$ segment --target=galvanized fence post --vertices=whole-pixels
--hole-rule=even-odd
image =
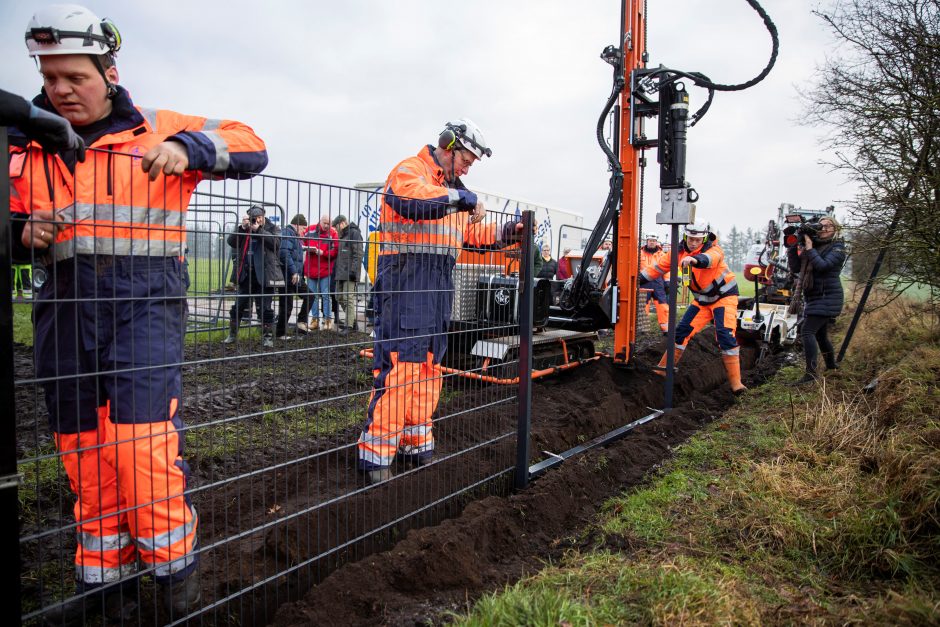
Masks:
[[[519,362],[518,366],[519,390],[516,467],[515,474],[515,489],[522,489],[527,487],[529,479],[530,439],[532,400],[531,396],[532,374],[532,356],[534,301],[533,294],[535,280],[533,276],[534,260],[533,230],[534,212],[529,210],[522,213],[522,230],[519,287]]]
[[[0,527],[6,530],[0,541],[0,551],[9,561],[0,578],[0,589],[6,590],[9,604],[8,616],[13,616],[15,621],[19,624],[21,614],[18,497],[19,478],[17,474],[14,384],[12,283],[12,233],[10,217],[10,189],[8,159],[8,140],[6,127],[0,125],[0,153],[3,157],[3,166],[0,170],[0,352],[2,363],[0,378],[0,407],[7,408],[6,415],[0,436],[0,511],[6,520]]]

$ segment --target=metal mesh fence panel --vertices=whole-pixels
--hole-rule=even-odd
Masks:
[[[32,291],[13,304],[17,467],[25,479],[19,491],[22,621],[64,623],[64,613],[77,611],[84,622],[105,622],[115,610],[131,622],[264,623],[280,604],[296,597],[341,565],[390,546],[408,530],[458,514],[469,500],[506,492],[513,482],[518,404],[518,278],[513,275],[521,235],[514,216],[491,212],[478,224],[452,204],[432,198],[408,198],[263,175],[243,180],[148,179],[137,156],[91,150],[95,171],[86,196],[37,170],[20,200],[34,215],[24,228],[53,234],[50,247],[34,247],[12,260],[33,269]],[[433,229],[401,215],[441,216]],[[513,336],[496,353],[480,346]]]

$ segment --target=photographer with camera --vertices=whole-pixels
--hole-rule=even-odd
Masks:
[[[791,226],[784,230],[785,235],[796,235],[788,249],[788,262],[790,270],[799,269],[797,283],[799,292],[793,295],[794,300],[802,296],[804,303],[801,331],[801,335],[806,363],[806,374],[794,384],[799,385],[817,381],[817,354],[821,351],[827,370],[837,369],[834,350],[828,335],[828,324],[841,313],[844,300],[840,274],[846,259],[845,245],[842,239],[837,237],[841,229],[839,223],[830,215],[803,222],[798,226]]]
[[[236,343],[241,319],[250,316],[251,303],[255,302],[255,306],[262,323],[262,346],[267,348],[274,347],[273,330],[275,321],[272,300],[278,289],[286,286],[279,257],[280,234],[278,228],[267,218],[263,207],[256,205],[250,208],[236,232],[228,236],[227,244],[238,252],[237,269],[238,295],[230,311],[230,325],[229,334],[223,341],[224,345]]]

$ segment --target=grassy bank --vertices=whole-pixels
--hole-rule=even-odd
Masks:
[[[818,385],[799,389],[786,385],[801,374],[799,367],[784,368],[772,382],[753,391],[715,423],[679,449],[647,485],[607,502],[591,528],[574,531],[573,545],[594,548],[569,551],[561,561],[499,593],[479,601],[467,615],[454,618],[465,625],[746,624],[940,624],[940,395],[936,384],[940,370],[940,328],[936,313],[916,304],[898,303],[866,316],[842,369]],[[866,392],[865,387],[877,376],[878,383]]]

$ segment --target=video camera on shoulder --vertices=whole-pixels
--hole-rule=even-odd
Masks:
[[[812,242],[815,244],[822,229],[821,216],[815,216],[807,220],[802,215],[796,214],[792,214],[785,217],[785,221],[788,225],[783,230],[785,246],[790,247],[798,245],[802,240],[804,236],[809,236]]]

